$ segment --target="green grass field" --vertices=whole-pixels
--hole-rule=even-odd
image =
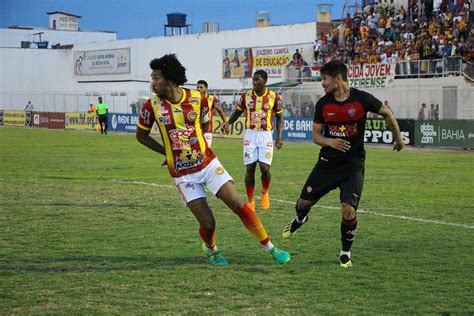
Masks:
[[[338,208],[338,192],[333,192],[319,202],[322,207],[313,208],[310,220],[292,240],[282,240],[281,230],[294,215],[294,204],[320,150],[317,145],[286,142],[281,150],[276,152],[272,168],[271,208],[268,212],[257,211],[274,242],[292,253],[294,259],[284,267],[276,265],[244,227],[238,218],[214,197],[208,197],[217,221],[218,244],[230,263],[229,267],[211,267],[201,250],[197,222],[180,200],[166,168],[160,166],[162,158],[136,142],[134,135],[113,134],[104,135],[88,132],[1,127],[0,133],[0,314],[187,314],[341,314],[474,313],[472,293],[474,282],[474,195],[472,185],[474,177],[474,152],[410,149],[397,153],[386,147],[368,147],[364,192],[358,215],[358,231],[352,251],[354,267],[347,271],[338,266],[340,212]],[[239,192],[244,195],[241,141],[215,140],[213,147],[221,161],[234,178]]]

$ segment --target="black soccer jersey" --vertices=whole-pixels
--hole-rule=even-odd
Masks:
[[[324,124],[323,129],[323,136],[330,138],[340,138],[349,141],[351,146],[350,150],[346,152],[339,151],[330,147],[322,147],[320,154],[321,157],[341,160],[359,157],[365,157],[364,142],[366,115],[368,111],[378,113],[382,105],[381,101],[372,95],[351,87],[349,96],[345,101],[339,102],[332,95],[327,94],[318,101],[316,105],[314,119],[314,123]]]

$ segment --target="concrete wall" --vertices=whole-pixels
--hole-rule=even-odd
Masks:
[[[40,32],[45,32],[41,36],[41,41],[48,41],[49,43],[48,47],[59,43],[62,45],[93,42],[115,41],[117,37],[115,32],[85,31],[62,31],[36,28],[31,30],[9,29],[0,29],[0,47],[5,48],[21,48],[21,41],[39,41],[39,36],[34,34]],[[31,47],[34,47],[33,43]]]

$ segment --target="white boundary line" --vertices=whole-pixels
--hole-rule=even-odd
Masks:
[[[379,213],[362,209],[358,209],[357,212],[383,217],[395,218],[402,220],[412,221],[442,225],[465,228],[470,229],[474,229],[474,226],[470,225],[462,224],[433,220],[418,218],[407,216],[403,216],[387,214]],[[130,184],[145,185],[159,187],[172,188],[176,188],[175,186],[156,183],[152,183],[140,181],[131,181],[115,180],[111,181],[122,183]],[[321,205],[317,204],[314,207],[325,209],[339,210],[339,207]],[[295,201],[289,201],[278,199],[271,198],[272,201],[288,204],[294,205]]]

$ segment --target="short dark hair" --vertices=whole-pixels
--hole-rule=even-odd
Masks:
[[[323,66],[320,71],[321,75],[321,76],[328,75],[333,78],[337,78],[337,75],[341,75],[343,80],[347,82],[348,81],[347,72],[347,66],[343,63],[341,61],[333,60],[323,65]]]
[[[205,86],[207,89],[208,87],[208,83],[204,80],[199,80],[197,83],[198,85],[201,84]]]
[[[254,74],[254,76],[257,75],[261,76],[266,82],[268,78],[268,75],[266,71],[262,70],[257,70]]]
[[[187,70],[182,65],[177,58],[175,54],[168,54],[156,59],[151,60],[150,65],[151,70],[160,70],[164,78],[174,83],[179,86],[184,84],[187,80],[185,72]]]

